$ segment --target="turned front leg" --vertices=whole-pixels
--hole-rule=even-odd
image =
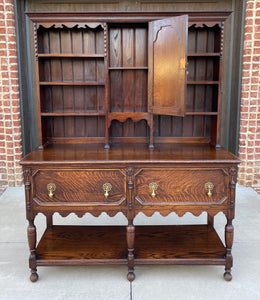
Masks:
[[[34,224],[34,220],[29,220],[29,225],[27,229],[28,237],[28,241],[30,250],[29,265],[29,266],[31,270],[31,274],[30,279],[32,282],[36,282],[38,279],[37,269],[36,260],[36,238],[37,240],[36,233],[36,228]]]
[[[127,278],[129,281],[133,281],[135,279],[134,268],[134,246],[135,232],[135,228],[133,225],[129,225],[127,228],[127,238],[128,256],[128,271]]]
[[[227,223],[225,229],[225,240],[227,253],[226,256],[226,262],[225,269],[224,278],[226,281],[230,281],[232,278],[231,269],[233,265],[233,258],[231,252],[233,243],[234,229],[234,228],[232,224],[232,219],[227,219]]]

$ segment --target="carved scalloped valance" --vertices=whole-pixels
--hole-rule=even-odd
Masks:
[[[194,25],[194,28],[212,28],[216,26],[217,24],[220,28],[222,22],[212,21],[203,21],[199,22],[189,22],[189,27],[193,27]]]
[[[59,28],[63,29],[64,28],[76,28],[78,29],[80,28],[87,29],[85,28],[94,29],[100,28],[99,27],[104,29],[104,23],[94,22],[72,22],[66,22],[56,23],[50,22],[52,23],[38,23],[37,25],[37,29],[41,27],[48,29],[51,28],[57,29]]]

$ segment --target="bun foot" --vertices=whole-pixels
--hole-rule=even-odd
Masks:
[[[39,276],[38,275],[36,271],[32,271],[30,278],[31,282],[36,282],[37,281]]]
[[[135,278],[135,275],[133,271],[129,271],[127,275],[127,277],[128,281],[132,282]]]
[[[226,281],[231,281],[232,280],[232,276],[231,271],[226,271],[223,276]]]

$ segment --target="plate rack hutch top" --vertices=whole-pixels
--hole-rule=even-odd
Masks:
[[[128,264],[128,280],[134,280],[134,264],[204,264],[225,265],[225,280],[231,280],[233,227],[237,158],[219,145],[221,101],[221,84],[224,23],[230,12],[200,12],[182,13],[165,12],[153,13],[27,13],[34,27],[39,133],[41,145],[21,161],[24,169],[30,255],[31,281],[38,280],[37,266],[58,265],[73,265]],[[112,217],[120,211],[128,218],[128,226],[67,226],[53,225],[52,216],[56,211],[65,217],[73,211],[80,217],[89,212],[95,216],[105,212]],[[180,216],[189,211],[198,217],[205,210],[208,214],[207,225],[159,226],[134,226],[134,218],[140,211],[150,217],[156,210],[165,216],[174,211]],[[214,229],[213,218],[220,211],[227,216],[224,245]],[[34,217],[40,212],[46,215],[47,229],[37,245]]]

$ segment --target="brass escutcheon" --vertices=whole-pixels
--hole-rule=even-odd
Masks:
[[[212,182],[208,182],[205,184],[205,188],[207,192],[207,196],[210,197],[212,196],[212,192],[211,191],[213,190],[214,186]]]
[[[103,185],[103,189],[105,192],[104,196],[107,198],[109,195],[110,190],[111,192],[112,187],[111,183],[106,183],[104,184]]]
[[[47,189],[49,192],[49,197],[52,198],[53,198],[55,190],[56,190],[56,185],[54,183],[50,183],[48,184],[47,185]]]
[[[154,197],[156,196],[155,192],[158,188],[158,185],[154,182],[153,182],[149,184],[149,189],[152,191],[151,196]]]

